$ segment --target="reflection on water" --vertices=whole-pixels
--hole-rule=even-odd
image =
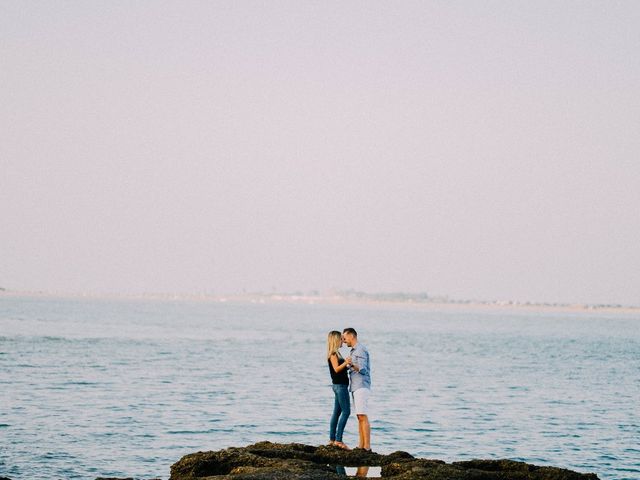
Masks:
[[[347,467],[341,466],[339,465],[335,467],[337,475],[353,477],[358,477],[362,478],[369,477],[381,477],[381,466],[369,466]]]

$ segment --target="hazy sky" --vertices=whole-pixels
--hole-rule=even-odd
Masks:
[[[339,1],[0,1],[0,287],[102,293],[284,291],[337,288],[383,291],[424,291],[458,298],[640,304],[640,2],[590,1]]]

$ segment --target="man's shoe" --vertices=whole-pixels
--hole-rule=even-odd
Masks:
[[[356,447],[352,450],[355,452],[356,451],[362,451],[371,453],[372,451],[372,449],[371,448],[367,449],[360,447]]]

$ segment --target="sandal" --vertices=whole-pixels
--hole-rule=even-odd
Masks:
[[[347,445],[340,441],[336,441],[335,443],[334,441],[334,446],[335,446],[344,450],[351,450]]]

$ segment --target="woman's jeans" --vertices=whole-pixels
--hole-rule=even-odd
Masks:
[[[331,418],[329,435],[331,441],[337,441],[342,442],[343,432],[350,414],[350,398],[348,390],[348,385],[340,384],[334,384],[332,385],[335,398],[333,413]]]

